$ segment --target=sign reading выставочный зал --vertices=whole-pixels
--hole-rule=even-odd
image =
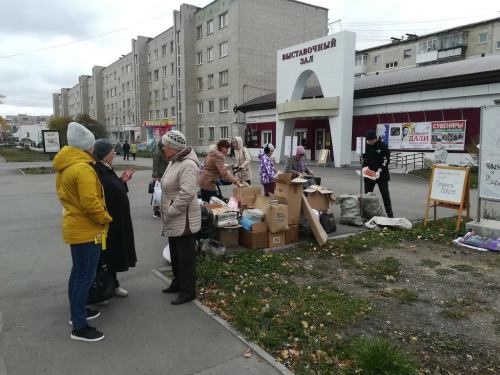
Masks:
[[[455,204],[460,204],[462,201],[463,190],[467,171],[464,169],[444,169],[435,167],[433,173],[431,183],[432,185],[430,195],[430,199],[433,200]]]
[[[478,194],[481,199],[496,201],[500,201],[500,106],[481,107],[481,137],[480,144],[479,173],[478,180],[479,186],[479,190]]]

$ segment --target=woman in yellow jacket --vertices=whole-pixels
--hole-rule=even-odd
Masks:
[[[91,165],[96,161],[91,157],[94,147],[95,140],[94,136],[88,129],[77,123],[71,122],[68,127],[67,137],[68,145],[59,152],[54,159],[53,164],[56,171],[56,187],[60,201],[64,208],[62,224],[63,241],[71,246],[72,267],[68,285],[68,293],[71,317],[70,323],[73,327],[71,339],[91,342],[102,340],[105,335],[88,325],[88,321],[97,317],[101,313],[85,308],[89,289],[94,280],[101,250],[105,248],[105,239],[109,223],[113,220],[106,210],[103,190],[97,175]]]
[[[136,142],[134,141],[133,141],[131,146],[130,147],[130,151],[133,157],[133,160],[136,160],[137,146]]]

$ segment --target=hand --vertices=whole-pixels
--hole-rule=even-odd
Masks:
[[[125,183],[131,179],[133,174],[135,173],[135,170],[131,169],[128,170],[124,172],[123,172],[120,178],[120,180],[124,183]]]
[[[297,175],[297,177],[302,177],[302,173],[298,172]]]
[[[311,171],[309,171],[309,175],[312,176],[313,176],[313,172]]]
[[[241,182],[237,181],[236,182],[235,184],[239,187],[238,188],[242,187],[242,186]]]
[[[380,171],[379,169],[376,173],[376,179],[379,179],[380,175]]]

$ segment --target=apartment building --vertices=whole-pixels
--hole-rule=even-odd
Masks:
[[[236,106],[255,97],[275,91],[276,81],[276,51],[284,46],[278,42],[284,38],[316,29],[309,39],[313,39],[327,34],[328,9],[291,0],[216,0],[203,8],[185,4],[173,12],[173,26],[154,38],[140,36],[132,40],[131,51],[107,67],[93,67],[92,76],[81,76],[77,85],[70,89],[64,88],[53,96],[54,115],[87,113],[105,125],[107,136],[111,141],[140,139],[149,142],[160,137],[164,131],[174,126],[185,134],[190,145],[200,150],[208,150],[209,145],[221,139],[230,139],[237,135],[243,136],[246,125],[244,116],[233,111]]]
[[[19,114],[17,115],[5,115],[5,119],[8,126],[32,125],[39,125],[46,126],[53,117],[52,115],[37,115]]]
[[[356,51],[355,68],[355,77],[360,77],[380,74],[410,68],[415,68],[473,58],[477,58],[500,53],[500,18],[496,18],[444,30],[435,33],[418,36],[413,34],[408,34],[398,38],[392,38],[392,43]]]

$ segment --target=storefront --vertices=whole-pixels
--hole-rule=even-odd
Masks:
[[[175,130],[175,120],[152,120],[143,122],[143,127],[147,129],[147,136],[146,143],[151,149],[153,145],[156,145],[164,134],[171,130]],[[135,136],[140,138],[140,127],[138,133],[137,130]]]

